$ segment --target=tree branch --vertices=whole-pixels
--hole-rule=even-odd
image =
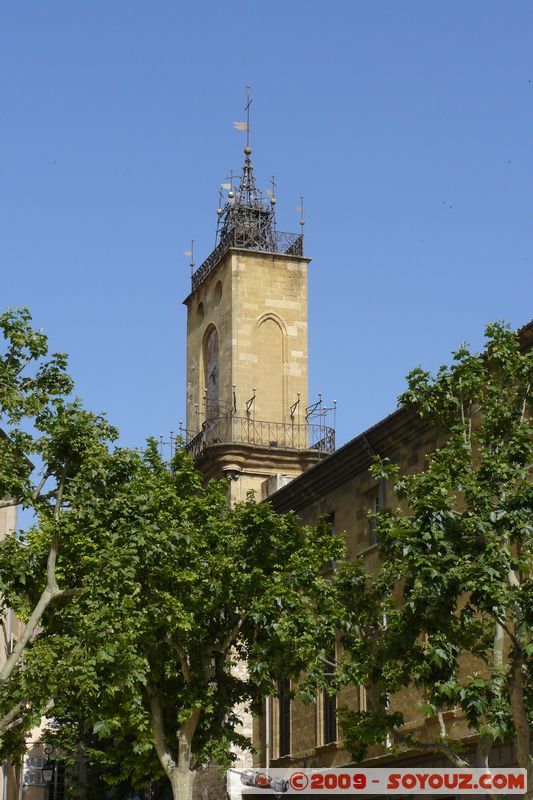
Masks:
[[[221,652],[226,652],[236,639],[241,629],[246,617],[246,614],[243,614],[238,621],[228,633],[226,637],[222,641],[215,644],[211,650]]]
[[[530,384],[527,385],[527,386],[522,405],[522,410],[520,420],[521,424],[524,420],[527,407],[527,399],[529,394],[530,388]]]
[[[441,741],[446,749],[442,751],[457,767],[470,766],[465,760],[447,746],[447,739],[448,739],[444,717],[441,709],[437,711]],[[494,740],[492,736],[487,734],[479,738],[476,754],[476,766],[488,768],[488,758],[493,746]],[[488,795],[493,800],[498,800],[497,796],[489,792]]]
[[[339,663],[336,659],[334,660],[333,661],[324,657],[321,660],[325,665],[330,667],[334,669],[335,670],[339,667]]]
[[[443,714],[441,709],[438,709],[437,714],[437,718],[439,725],[439,731],[441,740],[447,740],[447,734],[445,722]]]
[[[0,735],[4,734],[11,729],[24,722],[25,715],[29,709],[27,702],[24,700],[15,705],[0,721]],[[53,699],[50,699],[42,711],[41,717],[45,717],[48,712],[54,705]],[[20,716],[16,717],[20,712]]]
[[[441,738],[440,741],[430,743],[420,742],[400,732],[396,727],[391,730],[391,736],[394,742],[398,744],[402,744],[420,750],[428,752],[439,752],[446,756],[454,766],[461,767],[470,767],[471,765],[457,754],[453,750],[448,743]]]
[[[512,642],[518,647],[520,647],[520,643],[515,634],[511,632],[509,628],[500,618],[495,615],[491,615],[495,620],[496,625],[495,628],[495,636],[493,648],[493,658],[492,665],[496,667],[496,663],[495,659],[498,658],[499,666],[501,668],[503,661],[503,632],[505,632]],[[497,630],[501,629],[499,633]]]
[[[32,357],[28,357],[26,361],[22,363],[22,364],[19,368],[19,369],[14,372],[14,377],[17,378],[32,361],[33,359]]]
[[[56,564],[60,541],[58,532],[53,532],[51,545],[47,561],[47,588],[54,593],[59,591],[57,584],[55,572]],[[62,476],[57,491],[54,509],[54,520],[57,522],[59,518],[65,486],[65,482],[68,462],[65,460]]]
[[[517,588],[520,586],[520,582],[516,575],[515,571],[513,570],[508,570],[507,576],[508,578],[509,585],[513,588]]]
[[[166,774],[174,787],[175,778],[178,771],[184,776],[190,777],[191,769],[191,743],[199,721],[201,712],[198,708],[192,709],[190,716],[177,731],[178,749],[177,760],[165,739],[163,715],[161,704],[158,693],[155,687],[149,683],[147,687],[150,702],[151,724],[155,749],[161,764]]]
[[[192,740],[200,719],[200,708],[193,708],[189,717],[178,731],[177,736],[179,746],[178,757],[178,768],[184,772],[190,770],[191,766]]]
[[[18,724],[19,721],[21,721],[22,717],[18,720],[15,719],[20,713],[24,711],[26,705],[25,701],[20,701],[8,712],[0,720],[0,734],[3,734],[13,726],[13,724]]]
[[[155,688],[152,684],[148,684],[147,688],[150,704],[150,709],[151,725],[154,741],[154,746],[160,762],[168,778],[172,780],[172,775],[177,768],[176,759],[168,745],[165,738],[163,716],[160,700],[157,692]]]
[[[68,466],[68,458],[64,464],[62,473],[59,485],[57,489],[56,500],[54,507],[54,519],[57,521],[59,518],[60,511],[64,493],[67,472]]]
[[[33,495],[33,499],[36,500],[39,496],[47,481],[51,474],[49,469],[44,475],[40,482],[35,488]]]
[[[54,596],[54,600],[59,598],[66,597],[81,595],[85,590],[80,587],[75,588],[65,589],[62,590],[58,589]]]
[[[27,644],[36,629],[45,610],[55,600],[79,591],[71,589],[60,590],[57,584],[55,570],[60,541],[59,535],[56,531],[53,535],[47,560],[47,583],[22,633],[0,672],[0,683],[4,683],[9,679]],[[63,472],[57,491],[54,512],[54,519],[58,521],[64,492],[67,467],[67,460],[64,465]]]
[[[476,750],[476,766],[480,768],[489,769],[489,756],[494,744],[494,738],[489,734],[484,734],[479,738]]]
[[[511,639],[514,639],[507,627],[499,618],[496,618],[493,647],[493,666],[497,669],[501,670],[503,665],[504,639],[504,632],[506,632]]]
[[[47,585],[40,597],[23,631],[6,661],[0,672],[0,683],[5,683],[9,679],[27,644],[38,625],[41,618],[47,607],[56,599],[63,594],[59,589],[53,590]]]
[[[173,648],[177,654],[180,662],[182,675],[187,685],[191,685],[191,671],[186,652],[182,645],[171,636],[171,634],[167,633],[164,638],[165,642]]]
[[[225,653],[217,652],[214,658],[215,662],[215,670],[217,697],[219,701],[216,718],[219,726],[222,726],[227,710],[226,702],[227,700],[227,688],[225,680],[226,675],[224,667],[225,663],[226,655]]]

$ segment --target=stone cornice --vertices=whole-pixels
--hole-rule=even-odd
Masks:
[[[412,440],[431,428],[431,422],[420,418],[414,410],[400,409],[357,436],[334,453],[308,469],[307,471],[268,498],[277,512],[297,511],[320,499],[327,493],[344,483],[349,477],[369,468],[374,455],[386,456],[406,442]]]

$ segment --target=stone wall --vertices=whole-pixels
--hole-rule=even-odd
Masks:
[[[308,402],[307,341],[307,258],[249,251],[230,250],[215,269],[185,301],[188,310],[187,321],[187,431],[197,432],[205,418],[204,396],[205,382],[205,339],[211,328],[217,328],[219,341],[219,402],[221,415],[232,413],[245,417],[247,404],[256,389],[256,399],[248,410],[253,419],[284,422],[290,419],[290,407],[300,395],[300,403],[296,413],[296,422],[304,422],[304,412]],[[235,408],[233,389],[235,385]]]

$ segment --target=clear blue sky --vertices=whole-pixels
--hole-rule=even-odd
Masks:
[[[131,446],[173,428],[184,415],[185,355],[185,297],[190,287],[185,251],[194,237],[198,263],[213,247],[218,184],[242,162],[243,137],[231,125],[242,117],[245,83],[253,85],[253,157],[259,184],[266,187],[273,173],[278,183],[278,228],[297,231],[299,194],[306,195],[306,253],[314,259],[310,267],[310,394],[338,400],[338,441],[344,442],[394,409],[406,372],[415,365],[438,366],[463,339],[480,347],[485,323],[503,318],[517,328],[533,317],[533,4],[527,1],[460,0],[294,0],[202,2],[119,0],[21,0],[2,4],[0,11],[0,257],[2,306],[26,304],[57,350],[67,351],[80,395],[93,410],[106,410]]]

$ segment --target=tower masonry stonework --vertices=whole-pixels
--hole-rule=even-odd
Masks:
[[[302,411],[307,405],[307,266],[309,259],[295,256],[231,249],[220,264],[188,298],[187,345],[188,380],[187,385],[187,429],[197,431],[203,421],[232,413],[237,416],[246,416],[246,402],[256,395],[248,411],[251,419],[285,423],[291,423],[290,406],[300,398],[295,417],[296,425],[304,421]]]

